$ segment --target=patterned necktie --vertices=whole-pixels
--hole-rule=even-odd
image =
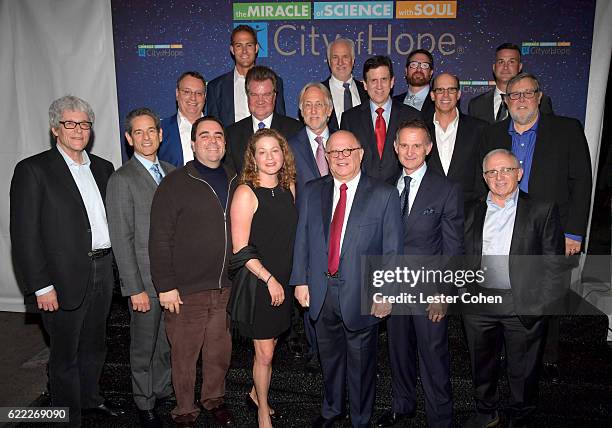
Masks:
[[[352,100],[352,95],[350,91],[350,83],[346,82],[341,85],[344,87],[344,111],[345,111],[353,107]]]
[[[502,100],[498,109],[497,114],[495,120],[496,122],[504,120],[507,116],[507,109],[502,97]]]
[[[337,273],[339,266],[341,233],[344,221],[346,206],[346,196],[347,187],[344,182],[340,187],[340,197],[333,215],[333,218],[330,227],[330,234],[328,256],[328,273],[332,275]]]
[[[264,129],[266,126],[264,122],[259,122],[258,125],[258,129]]]
[[[153,164],[150,168],[150,169],[153,173],[154,178],[157,184],[159,185],[163,178],[160,170],[158,164]]]
[[[404,188],[401,193],[400,195],[400,199],[402,218],[403,218],[408,215],[409,212],[408,207],[410,187],[410,183],[412,179],[413,178],[409,176],[405,176],[404,179]]]
[[[328,174],[328,166],[325,157],[325,151],[323,145],[323,139],[320,135],[314,138],[317,143],[316,154],[315,158],[318,169],[320,173],[320,176],[324,176]]]
[[[415,104],[416,100],[416,96],[417,95],[408,93],[406,98],[404,104],[417,108]]]
[[[380,159],[382,159],[385,142],[386,136],[386,123],[384,117],[382,116],[384,109],[380,107],[376,109],[377,116],[375,124],[375,133],[378,152]]]

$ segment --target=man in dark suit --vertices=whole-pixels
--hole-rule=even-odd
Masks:
[[[465,247],[467,255],[477,255],[475,269],[493,265],[498,269],[487,271],[486,280],[481,286],[472,288],[471,293],[479,291],[491,296],[501,297],[501,302],[470,311],[467,304],[463,316],[470,357],[477,413],[468,420],[465,426],[471,428],[493,427],[499,423],[498,408],[500,401],[497,385],[500,370],[499,359],[503,343],[506,349],[508,378],[510,397],[506,408],[509,414],[510,426],[528,426],[530,417],[535,410],[538,393],[538,371],[545,334],[545,318],[525,311],[525,305],[520,296],[526,292],[543,286],[536,273],[544,268],[541,259],[532,256],[551,256],[562,255],[564,251],[563,237],[558,211],[554,202],[539,200],[518,190],[518,184],[523,176],[523,171],[516,157],[506,149],[495,149],[486,155],[483,162],[484,177],[490,190],[487,196],[478,201],[473,201],[467,205],[465,221]],[[512,256],[527,256],[538,269],[525,267],[525,258],[513,261]]]
[[[130,363],[133,397],[139,412],[142,427],[161,427],[161,420],[154,410],[156,403],[173,394],[170,369],[170,350],[166,335],[161,306],[151,279],[148,249],[151,204],[158,185],[166,174],[175,169],[172,165],[158,159],[157,153],[162,137],[159,117],[148,108],[139,108],[128,113],[125,123],[125,137],[134,150],[134,156],[109,178],[106,196],[109,230],[119,272],[122,295],[130,298]]]
[[[105,405],[98,384],[106,354],[106,321],[110,308],[113,284],[112,255],[104,202],[107,182],[114,169],[111,163],[85,151],[92,132],[94,113],[88,103],[74,96],[65,96],[54,101],[49,108],[49,123],[57,145],[49,150],[20,161],[15,168],[10,191],[10,228],[13,256],[26,296],[35,294],[38,307],[42,312],[43,324],[50,338],[49,376],[52,407],[69,407],[70,426],[81,426],[81,409],[94,409],[106,415],[115,416],[119,413]]]
[[[391,182],[400,194],[400,202],[403,225],[403,253],[419,259],[423,256],[455,256],[463,254],[463,203],[460,186],[427,166],[425,159],[433,147],[427,124],[420,119],[406,122],[398,129],[395,144],[395,150],[403,169]],[[432,303],[422,312],[415,308],[407,313],[402,310],[394,312],[388,321],[389,351],[393,400],[392,409],[384,413],[376,422],[376,427],[389,427],[414,416],[416,412],[417,357],[425,398],[427,418],[429,427],[451,427],[453,422],[452,399],[450,379],[450,360],[448,346],[448,325],[446,315],[447,307],[446,303]],[[424,266],[437,265],[437,261],[428,261]],[[421,290],[425,293],[442,294],[428,290]]]
[[[391,99],[390,94],[394,84],[393,69],[391,59],[386,56],[374,56],[365,61],[363,73],[364,81],[370,100],[345,112],[341,124],[341,129],[350,131],[359,139],[364,149],[362,168],[366,174],[384,181],[393,177],[401,170],[393,148],[393,143],[398,125],[405,120],[421,117],[418,110]]]
[[[276,90],[277,84],[277,75],[270,69],[263,66],[255,66],[247,72],[245,83],[247,93],[248,107],[250,115],[226,128],[227,151],[224,162],[231,164],[239,175],[242,169],[246,147],[249,139],[258,129],[269,128],[277,130],[287,139],[296,134],[301,127],[301,123],[295,119],[273,112],[277,96]]]
[[[428,167],[460,184],[462,188],[464,203],[477,198],[485,193],[485,188],[480,169],[480,149],[482,129],[487,125],[484,121],[462,114],[457,107],[461,94],[458,77],[448,73],[442,73],[433,80],[431,96],[435,106],[435,112],[429,126],[433,142],[433,147],[427,162]]]
[[[202,117],[202,112],[204,108],[206,99],[206,82],[203,76],[197,71],[186,71],[177,79],[176,98],[178,109],[176,114],[162,120],[161,125],[164,137],[164,141],[161,143],[158,155],[160,159],[169,163],[177,167],[181,167],[189,161],[193,159],[193,151],[191,147],[191,129],[192,125],[198,118]]]
[[[503,96],[506,92],[506,86],[509,80],[521,72],[523,65],[521,61],[521,53],[520,49],[517,45],[510,43],[504,43],[496,48],[495,61],[493,65],[493,73],[496,85],[495,88],[488,91],[471,99],[468,105],[468,113],[469,115],[491,123],[503,120],[508,116],[508,112],[506,104],[504,103]],[[546,95],[542,93],[540,107],[541,113],[549,114],[553,114],[552,103],[550,98]]]
[[[394,256],[401,251],[401,224],[399,202],[395,189],[362,173],[359,167],[364,154],[358,140],[350,132],[338,131],[331,136],[327,143],[327,158],[331,175],[308,183],[302,200],[295,246],[293,268],[290,284],[295,286],[295,295],[302,306],[310,308],[310,315],[315,325],[324,382],[324,396],[321,414],[312,427],[331,427],[344,411],[346,390],[348,385],[351,423],[353,427],[366,427],[370,423],[375,395],[377,336],[379,320],[390,312],[390,305],[374,303],[370,305],[368,300],[363,300],[366,289],[361,273],[361,256],[372,255]]]
[[[245,90],[245,80],[247,72],[254,67],[259,47],[256,31],[250,25],[240,24],[232,31],[230,39],[230,51],[235,63],[235,68],[231,71],[217,77],[210,82],[207,89],[207,114],[219,118],[226,128],[232,124],[250,116],[247,101],[247,94]],[[275,112],[281,115],[285,115],[285,107],[283,85],[282,79],[277,75],[276,86],[276,97]]]
[[[433,74],[434,66],[434,62],[432,54],[427,49],[417,49],[408,54],[405,69],[405,78],[408,85],[408,90],[392,98],[395,100],[419,110],[423,119],[427,121],[431,121],[434,113],[434,104],[430,96],[430,82]]]
[[[591,164],[588,145],[581,125],[578,120],[552,115],[541,114],[538,108],[542,98],[537,77],[527,73],[522,73],[509,80],[505,97],[509,112],[508,118],[487,128],[484,133],[483,146],[482,151],[486,153],[495,148],[503,148],[511,151],[517,157],[524,172],[518,188],[534,199],[556,202],[559,210],[562,229],[565,235],[565,252],[568,256],[580,253],[583,239],[586,235],[590,206],[592,185]],[[546,369],[552,378],[558,377],[558,355],[559,325],[558,318],[552,318],[549,328],[544,360]]]

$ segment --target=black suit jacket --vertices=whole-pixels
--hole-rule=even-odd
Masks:
[[[365,88],[363,82],[359,81],[360,80],[353,79],[357,88],[360,99],[360,105],[364,103],[370,99]],[[333,108],[328,125],[331,133],[341,128],[334,109]],[[324,85],[330,90],[330,76],[325,81],[321,82]]]
[[[219,76],[211,81],[207,86],[206,109],[207,115],[216,116],[223,124],[225,128],[235,123],[234,97],[234,70]],[[274,112],[285,116],[285,108],[283,80],[277,75],[276,92],[277,92]]]
[[[529,314],[533,315],[549,303],[558,299],[564,293],[557,278],[556,265],[564,253],[565,245],[558,210],[554,203],[535,199],[520,191],[518,198],[513,232],[509,254],[509,264],[510,282],[516,310],[523,323],[527,325],[531,322]],[[473,268],[479,269],[481,264],[483,236],[483,230],[487,209],[486,196],[467,204],[465,214],[465,254],[475,256]],[[513,257],[511,256],[551,256],[549,257]]]
[[[244,155],[249,138],[254,134],[253,129],[252,115],[231,125],[225,129],[226,149],[225,162],[230,164],[239,175],[242,170],[244,159]],[[271,124],[271,129],[274,129],[281,133],[288,140],[299,131],[302,126],[300,122],[295,119],[289,117],[274,113]]]
[[[475,97],[471,99],[468,105],[468,114],[473,117],[483,120],[489,123],[495,123],[495,116],[493,111],[494,105],[494,97],[495,87],[489,91]],[[554,114],[550,97],[543,93],[539,108],[541,113],[546,114]]]
[[[10,190],[10,227],[13,257],[26,295],[53,284],[56,291],[60,307],[66,311],[79,307],[84,299],[91,268],[91,260],[88,254],[91,250],[91,228],[86,209],[76,184],[66,163],[56,147],[20,161],[15,168]],[[105,201],[107,180],[114,170],[112,163],[88,153],[91,162],[90,167],[103,201]]]
[[[367,174],[373,177],[386,181],[396,176],[400,170],[400,165],[393,145],[397,128],[405,120],[422,117],[418,110],[394,100],[392,105],[386,136],[382,159],[379,157],[376,141],[369,102],[365,102],[358,106],[352,108],[343,113],[341,124],[341,129],[352,132],[360,141],[364,149],[364,155],[362,163],[362,170]]]
[[[580,122],[575,119],[551,115],[540,115],[529,181],[529,194],[532,198],[556,202],[558,206],[564,233],[585,236],[590,206],[592,182],[591,163],[588,145]],[[481,156],[496,148],[512,149],[512,139],[508,132],[510,117],[505,120],[494,124],[485,129]]]
[[[478,119],[459,113],[459,119],[455,143],[450,165],[448,171],[447,177],[461,185],[463,192],[463,198],[465,202],[478,198],[487,192],[484,180],[482,176],[482,169],[480,159],[480,149],[483,129],[487,126],[487,123]],[[442,175],[445,175],[440,159],[436,141],[435,127],[432,121],[428,123],[433,143],[433,147],[427,161],[428,166]]]
[[[435,111],[435,107],[434,103],[431,99],[429,92],[426,96],[420,111],[422,118],[427,122],[433,121],[433,116]],[[393,97],[393,99],[403,104],[405,98],[408,92],[406,91],[402,93]]]

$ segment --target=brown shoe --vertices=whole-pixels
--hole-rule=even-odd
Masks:
[[[208,411],[210,412],[216,423],[222,426],[234,426],[234,419],[232,414],[229,410],[225,405],[226,404],[222,404]]]

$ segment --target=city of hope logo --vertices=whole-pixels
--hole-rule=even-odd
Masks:
[[[277,3],[266,2],[262,3],[233,3],[233,20],[306,20],[311,19],[311,2],[283,2]]]
[[[393,1],[364,1],[360,2],[314,2],[313,19],[367,19],[371,20],[376,19],[393,19]]]
[[[571,42],[545,42],[530,41],[526,42],[522,42],[521,49],[522,55],[567,55],[571,53]]]
[[[138,57],[174,57],[181,56],[185,53],[182,52],[183,44],[138,44]]]
[[[242,22],[240,23],[234,23],[234,28],[240,25],[247,25],[253,28],[257,35],[257,39],[259,46],[259,50],[257,56],[259,58],[268,58],[268,23],[260,22]]]
[[[457,0],[449,0],[447,1],[397,1],[396,6],[396,19],[422,19],[443,18],[448,19],[457,17]]]

